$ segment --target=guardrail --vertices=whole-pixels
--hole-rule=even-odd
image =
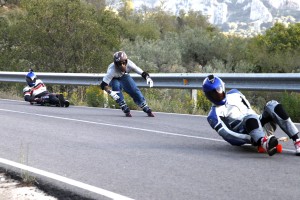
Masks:
[[[213,75],[219,76],[225,83],[228,89],[232,88],[248,90],[273,91],[300,91],[300,73],[216,73]],[[194,73],[150,73],[151,76],[154,82],[154,88],[161,88],[196,89],[201,89],[203,80],[210,74]],[[44,83],[48,84],[67,85],[98,85],[101,83],[102,79],[105,74],[79,73],[47,73],[35,72],[38,78],[42,79]],[[6,82],[25,83],[25,76],[28,72],[0,72],[0,82]],[[139,75],[133,73],[131,75],[134,79],[139,87],[148,87],[145,80]]]

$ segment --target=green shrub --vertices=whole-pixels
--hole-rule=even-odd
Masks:
[[[212,104],[206,97],[204,93],[200,90],[198,90],[197,95],[197,109],[200,110],[204,111],[206,115],[207,114],[208,114],[209,111],[212,105]]]
[[[296,122],[300,122],[300,94],[293,92],[285,92],[281,95],[280,102],[283,106],[287,112],[290,117],[291,117],[292,121]]]
[[[89,86],[86,90],[86,97],[87,105],[93,107],[104,107],[106,102],[106,100],[104,96],[103,91],[98,87],[100,86]]]
[[[189,114],[193,114],[197,113],[197,110],[195,110],[195,105],[193,99],[192,99],[190,90],[178,89],[142,89],[143,94],[144,94],[148,104],[154,112],[163,112],[176,113]]]
[[[123,92],[125,102],[126,102],[128,106],[131,110],[136,110],[140,108],[135,104],[135,102],[133,100],[127,93]]]

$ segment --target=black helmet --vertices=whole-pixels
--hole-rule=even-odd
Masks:
[[[115,55],[113,57],[115,66],[120,67],[122,63],[123,64],[127,65],[127,58],[128,60],[126,53],[123,51],[119,51],[113,54]]]

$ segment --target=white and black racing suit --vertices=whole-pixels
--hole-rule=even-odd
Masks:
[[[31,86],[27,86],[23,89],[24,99],[24,100],[29,102],[32,103],[43,104],[48,103],[52,105],[59,105],[59,99],[57,94],[51,93],[48,91],[44,83],[39,79],[37,79],[34,86],[30,87]]]

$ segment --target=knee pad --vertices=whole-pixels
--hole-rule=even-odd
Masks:
[[[282,105],[281,104],[277,104],[274,109],[274,111],[281,119],[286,120],[290,117],[289,116],[286,112]]]
[[[247,119],[245,123],[246,129],[246,130],[249,134],[252,130],[259,128],[258,120],[254,118],[251,118]]]

